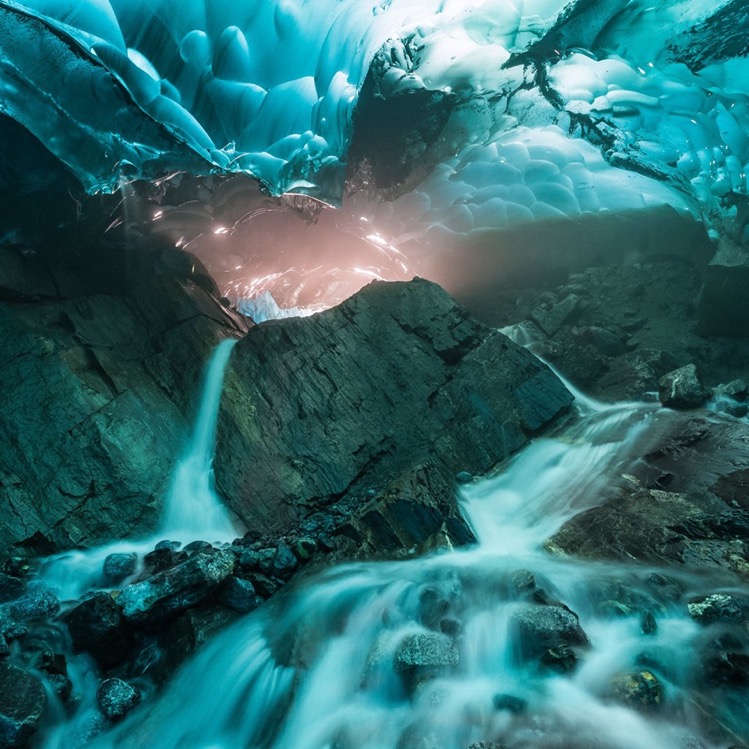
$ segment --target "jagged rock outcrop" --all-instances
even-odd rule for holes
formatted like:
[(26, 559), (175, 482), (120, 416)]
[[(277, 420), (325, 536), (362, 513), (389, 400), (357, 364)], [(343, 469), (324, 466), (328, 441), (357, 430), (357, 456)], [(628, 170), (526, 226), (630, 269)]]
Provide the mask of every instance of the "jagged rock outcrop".
[[(219, 421), (215, 467), (217, 483), (236, 513), (253, 529), (275, 533), (303, 523), (322, 508), (346, 507), (349, 516), (375, 511), (383, 537), (422, 540), (393, 518), (400, 500), (370, 507), (397, 476), (430, 459), (453, 475), (464, 470), (473, 475), (485, 472), (517, 449), (569, 407), (572, 397), (557, 378), (543, 363), (499, 333), (476, 322), (437, 285), (420, 279), (405, 283), (372, 283), (340, 306), (315, 316), (256, 325), (237, 346), (229, 365)], [(349, 500), (357, 495), (363, 499), (352, 507)], [(358, 525), (367, 525), (360, 514)]]
[(222, 306), (189, 256), (172, 248), (152, 249), (100, 245), (87, 247), (83, 228), (78, 233), (47, 251), (29, 253), (8, 246), (0, 251), (0, 327), (3, 331), (0, 370), (0, 549), (16, 544), (41, 554), (78, 545), (91, 545), (150, 530), (156, 523), (159, 503), (188, 429), (202, 366), (219, 339), (243, 334), (248, 323)]

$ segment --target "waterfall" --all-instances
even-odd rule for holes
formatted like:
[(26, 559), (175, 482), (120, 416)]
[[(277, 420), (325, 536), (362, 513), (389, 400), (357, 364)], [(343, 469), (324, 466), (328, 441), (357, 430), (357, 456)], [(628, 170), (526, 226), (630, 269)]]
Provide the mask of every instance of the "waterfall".
[(42, 579), (64, 600), (79, 599), (90, 589), (102, 586), (102, 566), (107, 556), (114, 553), (135, 553), (140, 557), (153, 549), (155, 543), (166, 538), (183, 542), (195, 540), (230, 541), (237, 536), (227, 512), (215, 492), (212, 464), (215, 442), (217, 421), (225, 370), (236, 339), (225, 339), (216, 347), (205, 369), (195, 424), (183, 455), (175, 467), (166, 499), (160, 527), (155, 534), (144, 539), (126, 539), (88, 550), (73, 550), (49, 558), (42, 566)]
[(217, 420), (221, 397), (224, 374), (233, 347), (236, 343), (236, 339), (226, 339), (217, 346), (206, 369), (197, 417), (187, 449), (175, 469), (167, 498), (160, 534), (182, 540), (230, 541), (237, 536), (226, 509), (216, 494), (212, 464), (215, 444)]
[[(689, 695), (690, 662), (682, 656), (694, 648), (699, 628), (675, 601), (658, 600), (657, 631), (644, 636), (639, 616), (606, 616), (594, 603), (592, 590), (624, 581), (635, 596), (653, 596), (647, 582), (652, 568), (579, 561), (548, 554), (541, 543), (572, 515), (600, 501), (602, 489), (618, 480), (640, 453), (656, 407), (634, 403), (593, 411), (553, 438), (538, 439), (512, 460), (502, 473), (466, 487), (463, 496), (465, 510), (481, 541), (477, 547), (410, 561), (352, 564), (334, 569), (255, 612), (216, 637), (174, 679), (164, 693), (93, 744), (98, 749), (142, 747), (157, 737), (160, 748), (347, 749), (465, 749), (475, 742), (498, 739), (513, 749), (535, 749), (568, 746), (614, 749), (679, 749), (695, 745), (700, 732)], [(549, 598), (561, 601), (575, 611), (592, 644), (582, 650), (577, 669), (561, 674), (521, 658), (513, 623), (529, 603), (520, 583), (531, 575)], [(611, 679), (649, 660), (657, 662), (665, 699), (657, 717), (610, 699)], [(416, 680), (394, 667), (405, 645), (416, 635), (442, 643), (452, 665)], [(436, 624), (429, 607), (436, 603), (443, 620)], [(690, 584), (689, 572), (668, 572), (682, 576), (685, 588)]]

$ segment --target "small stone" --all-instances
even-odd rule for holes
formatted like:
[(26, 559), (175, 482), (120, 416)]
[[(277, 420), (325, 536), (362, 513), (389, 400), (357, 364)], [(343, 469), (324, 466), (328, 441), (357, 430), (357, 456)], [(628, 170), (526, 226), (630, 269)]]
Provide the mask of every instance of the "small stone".
[(160, 548), (146, 554), (143, 559), (144, 565), (147, 571), (152, 574), (163, 572), (173, 566), (175, 562), (175, 556), (173, 551), (169, 548)]
[(162, 540), (157, 543), (154, 548), (155, 552), (156, 551), (166, 550), (175, 551), (179, 550), (181, 543), (177, 541), (166, 540)]
[(8, 557), (3, 563), (2, 568), (2, 572), (13, 577), (23, 578), (28, 575), (30, 568), (29, 560), (24, 557)]
[(273, 561), (272, 570), (272, 574), (282, 579), (287, 579), (291, 576), (298, 566), (299, 562), (297, 558), (286, 543), (281, 543), (278, 547)]
[(97, 699), (102, 713), (108, 720), (113, 721), (121, 719), (136, 706), (141, 702), (141, 693), (139, 689), (118, 678), (112, 678), (102, 682), (97, 692)]
[(513, 714), (519, 714), (525, 711), (527, 707), (527, 702), (521, 698), (516, 697), (508, 694), (498, 694), (493, 697), (494, 707), (499, 710), (505, 710)]
[(246, 613), (255, 609), (263, 601), (256, 593), (254, 587), (250, 581), (235, 576), (231, 576), (222, 584), (217, 597), (220, 603), (239, 613)]
[(188, 552), (206, 551), (213, 548), (212, 544), (200, 540), (196, 540), (191, 542), (184, 547), (183, 551)]
[(260, 563), (261, 559), (258, 550), (246, 549), (241, 552), (239, 559), (239, 565), (242, 570), (246, 572), (259, 571), (260, 569)]
[(514, 593), (518, 594), (534, 590), (536, 586), (535, 578), (532, 572), (525, 570), (518, 570), (511, 575), (510, 582), (511, 587)]
[(46, 703), (45, 691), (41, 683), (35, 676), (19, 668), (0, 662), (0, 747), (24, 747), (36, 731)]
[(573, 670), (577, 663), (577, 656), (570, 646), (566, 644), (561, 644), (555, 647), (546, 649), (540, 656), (540, 663), (545, 667), (551, 670), (561, 673), (566, 673)]
[(48, 682), (61, 702), (65, 703), (72, 693), (73, 685), (69, 677), (58, 673), (51, 673), (46, 678)]
[(702, 405), (710, 395), (703, 385), (695, 364), (689, 364), (663, 376), (659, 381), (659, 400), (665, 406), (676, 409), (685, 409), (696, 408)]
[(645, 670), (641, 671), (618, 675), (612, 678), (611, 685), (614, 695), (620, 700), (634, 707), (643, 708), (654, 708), (660, 705), (662, 700), (662, 687), (658, 679), (652, 672)]
[(449, 603), (438, 589), (432, 586), (427, 586), (420, 591), (419, 598), (419, 619), (423, 626), (429, 629), (439, 629), (440, 623), (447, 611)]
[(97, 593), (77, 606), (64, 617), (70, 633), (74, 649), (78, 652), (89, 652), (100, 664), (106, 668), (116, 665), (124, 660), (128, 653), (128, 639), (124, 620), (118, 606), (108, 593)]
[(470, 472), (466, 471), (461, 471), (456, 474), (455, 478), (457, 483), (463, 485), (468, 484), (472, 482), (474, 477)]
[(309, 560), (317, 550), (317, 543), (312, 539), (307, 537), (303, 537), (298, 539), (295, 545), (295, 553), (299, 560), (303, 562)]
[(694, 599), (687, 605), (690, 616), (701, 624), (708, 624), (714, 621), (723, 620), (739, 622), (744, 621), (745, 616), (744, 607), (739, 599), (727, 594), (713, 594), (705, 597)]
[(50, 590), (44, 587), (40, 587), (27, 593), (19, 598), (10, 605), (10, 609), (13, 615), (17, 620), (26, 621), (40, 619), (48, 619), (56, 615), (60, 609), (60, 602), (56, 595)]
[(257, 564), (260, 571), (267, 575), (272, 574), (274, 564), (277, 550), (274, 548), (262, 548), (256, 552), (257, 556)]
[(557, 648), (561, 645), (589, 645), (589, 640), (580, 626), (576, 615), (564, 607), (557, 605), (531, 605), (524, 608), (514, 614), (512, 618), (517, 629), (522, 655), (526, 659), (540, 656), (550, 648)]
[(644, 612), (641, 619), (641, 630), (643, 634), (647, 635), (651, 635), (657, 633), (657, 623), (654, 616), (651, 612)]
[(107, 581), (113, 583), (118, 583), (134, 574), (137, 568), (137, 555), (134, 553), (114, 553), (107, 556), (104, 561), (103, 568), (104, 575)]
[(444, 634), (430, 633), (419, 633), (405, 637), (396, 651), (394, 663), (396, 672), (401, 673), (417, 668), (430, 668), (453, 667), (459, 663), (459, 652), (451, 639)]

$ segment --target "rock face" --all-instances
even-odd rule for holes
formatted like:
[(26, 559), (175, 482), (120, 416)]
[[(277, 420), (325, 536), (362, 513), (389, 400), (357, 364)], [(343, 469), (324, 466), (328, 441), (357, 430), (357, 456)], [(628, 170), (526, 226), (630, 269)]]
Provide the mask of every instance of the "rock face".
[[(459, 472), (482, 473), (524, 445), (529, 437), (554, 420), (571, 403), (571, 396), (545, 365), (498, 333), (470, 319), (466, 311), (436, 285), (419, 279), (406, 283), (373, 283), (334, 309), (309, 318), (270, 322), (255, 327), (237, 346), (227, 373), (215, 463), (217, 482), (235, 510), (253, 528), (274, 532), (304, 520), (320, 508), (342, 503), (357, 492), (375, 498), (399, 475), (430, 458), (453, 475)], [(400, 508), (393, 500), (371, 521), (389, 537), (400, 535), (390, 521)], [(412, 527), (401, 531), (417, 542), (422, 530)], [(421, 525), (425, 529), (435, 522), (426, 510)]]
[(585, 557), (629, 560), (636, 559), (650, 562), (687, 565), (700, 568), (726, 568), (742, 575), (749, 575), (749, 505), (746, 488), (749, 483), (749, 472), (744, 468), (749, 460), (749, 424), (735, 420), (719, 419), (705, 411), (657, 417), (650, 432), (651, 441), (643, 457), (632, 469), (634, 473), (600, 506), (584, 511), (565, 523), (549, 543), (549, 548)]
[[(690, 262), (651, 258), (649, 262), (606, 265), (604, 258), (582, 271), (563, 276), (556, 286), (550, 283), (534, 288), (517, 288), (504, 292), (494, 290), (468, 306), (479, 318), (502, 326), (521, 325), (523, 335), (537, 353), (588, 394), (608, 400), (639, 399), (658, 390), (659, 379), (676, 369), (694, 363), (708, 385), (713, 386), (745, 376), (745, 363), (749, 354), (749, 342), (737, 339), (705, 339), (696, 307), (704, 279), (704, 260), (693, 244)], [(724, 317), (728, 301), (717, 314)], [(665, 238), (658, 247), (670, 246), (669, 240)]]
[(125, 537), (135, 529), (146, 533), (156, 522), (158, 505), (188, 429), (202, 366), (219, 339), (243, 334), (247, 324), (222, 306), (195, 271), (190, 256), (173, 248), (151, 249), (102, 243), (86, 245), (86, 228), (79, 225), (73, 237), (57, 236), (49, 252), (26, 253), (6, 246), (0, 254), (0, 327), (4, 331), (0, 354), (0, 518), (0, 548), (16, 544), (38, 554)]

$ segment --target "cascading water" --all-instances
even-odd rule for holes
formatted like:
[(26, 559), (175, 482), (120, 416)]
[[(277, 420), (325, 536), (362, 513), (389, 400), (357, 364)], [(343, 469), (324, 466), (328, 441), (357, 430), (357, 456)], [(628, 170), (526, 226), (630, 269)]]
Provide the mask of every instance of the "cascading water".
[[(657, 587), (662, 576), (650, 568), (575, 561), (546, 552), (542, 544), (569, 516), (599, 502), (604, 488), (618, 482), (638, 457), (656, 407), (633, 403), (590, 412), (555, 437), (537, 440), (495, 477), (475, 483), (464, 490), (464, 506), (481, 542), (476, 548), (412, 561), (360, 564), (329, 570), (315, 581), (286, 594), (221, 634), (179, 673), (163, 695), (92, 745), (100, 749), (152, 746), (156, 736), (159, 747), (301, 749), (464, 749), (474, 742), (497, 741), (517, 749), (549, 747), (680, 749), (689, 746), (716, 746), (702, 731), (691, 663), (682, 656), (693, 648), (700, 631), (680, 602)], [(563, 621), (575, 640), (580, 661), (575, 669), (540, 667), (530, 629), (544, 630), (546, 616)], [(655, 713), (618, 702), (612, 685), (638, 671)], [(613, 616), (606, 598), (624, 587), (638, 604)], [(705, 580), (670, 570), (683, 591), (699, 589)], [(578, 614), (586, 641), (567, 605)], [(659, 687), (648, 683), (658, 673)]]
[(233, 539), (237, 534), (226, 510), (215, 493), (212, 465), (218, 416), (225, 370), (236, 339), (227, 339), (219, 343), (206, 367), (195, 425), (184, 454), (175, 467), (162, 516), (160, 527), (154, 535), (145, 539), (121, 540), (105, 546), (83, 551), (73, 551), (49, 558), (42, 568), (43, 581), (52, 588), (62, 600), (78, 599), (87, 591), (101, 584), (102, 565), (107, 556), (116, 553), (134, 553), (140, 556), (153, 549), (154, 544), (166, 538), (185, 542), (201, 538), (222, 542)]
[(188, 448), (176, 467), (167, 499), (161, 533), (178, 538), (191, 539), (200, 537), (213, 541), (224, 541), (233, 539), (237, 535), (226, 509), (215, 493), (213, 468), (212, 468), (218, 410), (220, 405), (224, 372), (236, 339), (226, 339), (218, 345), (207, 368), (199, 410)]

